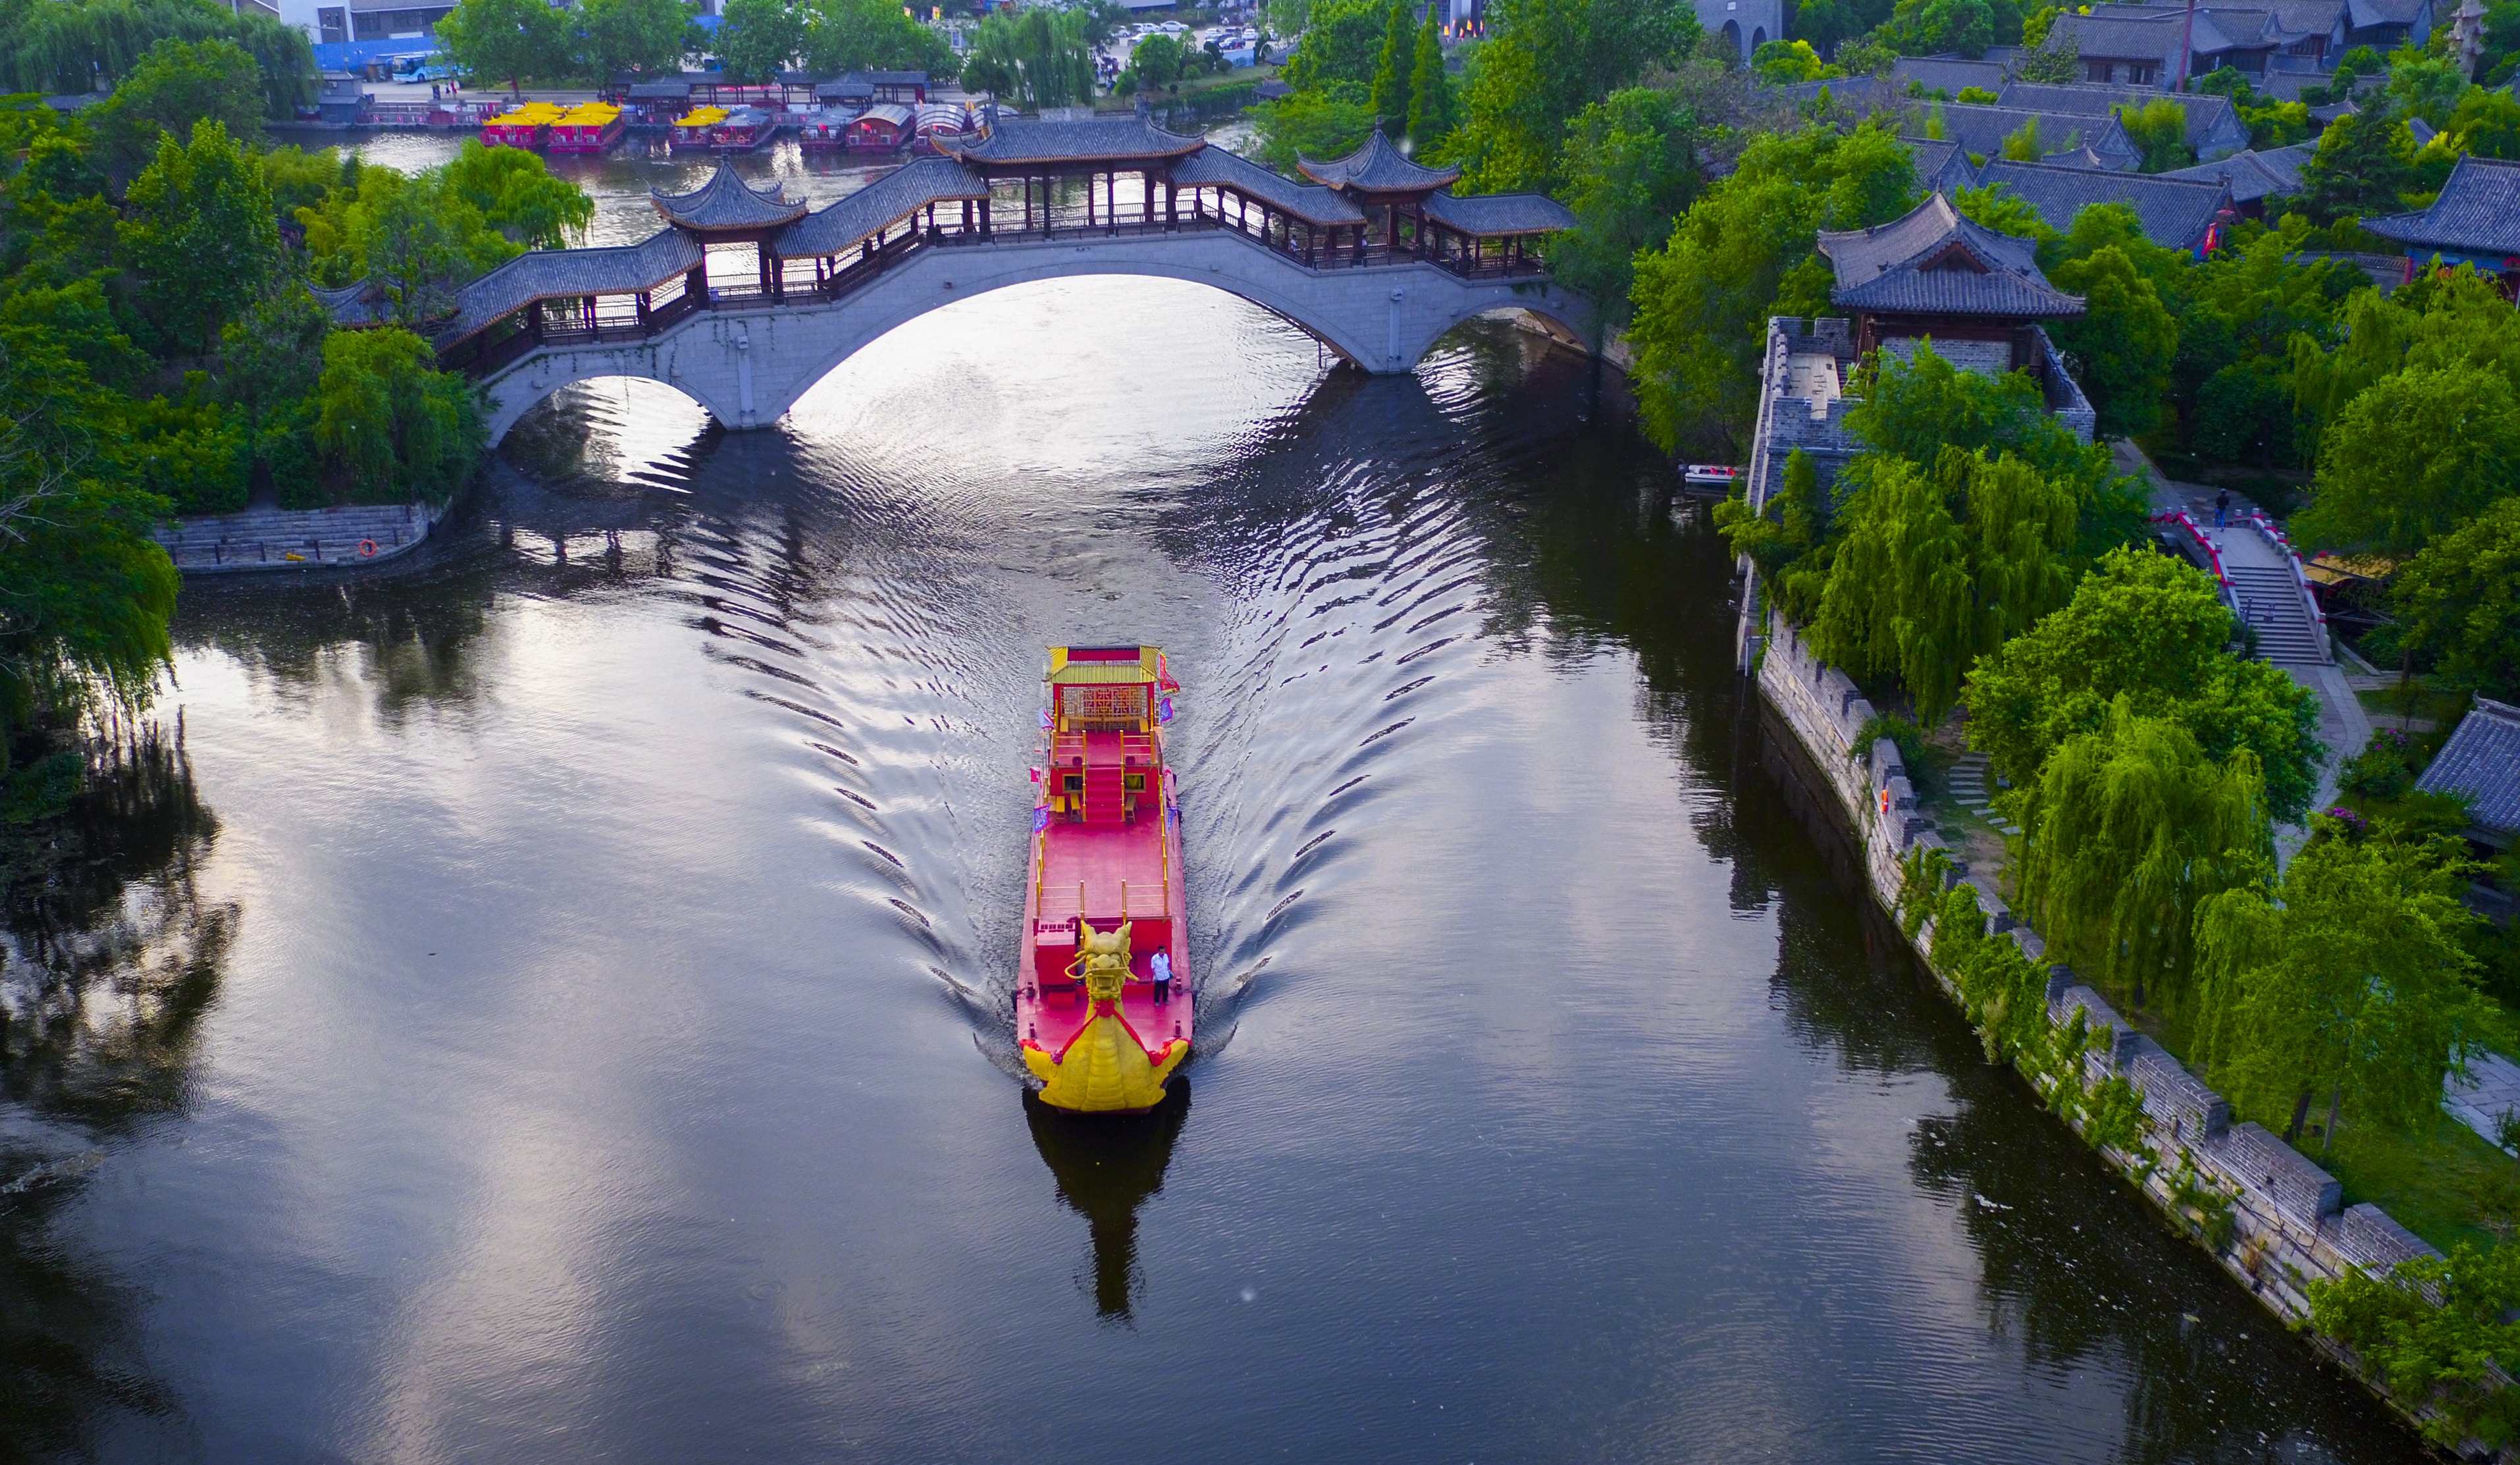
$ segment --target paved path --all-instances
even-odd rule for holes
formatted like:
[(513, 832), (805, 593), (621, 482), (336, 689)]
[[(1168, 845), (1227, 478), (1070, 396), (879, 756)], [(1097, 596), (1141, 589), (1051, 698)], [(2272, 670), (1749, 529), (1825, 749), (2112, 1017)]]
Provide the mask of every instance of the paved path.
[(2452, 1115), (2490, 1142), (2503, 1148), (2502, 1122), (2506, 1116), (2520, 1116), (2520, 1065), (2499, 1054), (2488, 1053), (2470, 1064), (2470, 1076), (2464, 1084), (2454, 1078), (2446, 1082), (2445, 1106)]
[(1988, 755), (1972, 752), (1963, 755), (1955, 763), (1949, 776), (1949, 787), (1955, 801), (2007, 838), (2017, 835), (2022, 831), (1991, 808), (1993, 775)]
[[(2318, 646), (2281, 560), (2282, 552), (2262, 535), (2244, 526), (2212, 528), (2214, 489), (2206, 485), (2169, 481), (2133, 443), (2121, 441), (2112, 444), (2119, 470), (2142, 475), (2150, 485), (2150, 499), (2155, 512), (2186, 508), (2221, 553), (2236, 593), (2252, 612), (2251, 623), (2258, 628), (2261, 654), (2318, 696), (2320, 704), (2319, 738), (2331, 754), (2322, 770), (2313, 807), (2326, 807), (2335, 801), (2340, 766), (2368, 744), (2372, 727), (2342, 667), (2328, 662)], [(2233, 517), (2255, 506), (2244, 494), (2232, 493)], [(2277, 842), (2283, 858), (2299, 846), (2299, 835)]]

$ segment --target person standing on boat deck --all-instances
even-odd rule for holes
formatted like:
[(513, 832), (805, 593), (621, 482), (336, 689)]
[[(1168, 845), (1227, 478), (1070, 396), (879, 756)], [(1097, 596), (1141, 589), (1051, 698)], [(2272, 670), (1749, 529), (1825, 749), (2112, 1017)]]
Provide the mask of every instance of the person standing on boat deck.
[(1167, 1002), (1172, 975), (1171, 963), (1167, 952), (1159, 948), (1152, 956), (1150, 962), (1150, 974), (1154, 986), (1154, 999), (1158, 1004)]

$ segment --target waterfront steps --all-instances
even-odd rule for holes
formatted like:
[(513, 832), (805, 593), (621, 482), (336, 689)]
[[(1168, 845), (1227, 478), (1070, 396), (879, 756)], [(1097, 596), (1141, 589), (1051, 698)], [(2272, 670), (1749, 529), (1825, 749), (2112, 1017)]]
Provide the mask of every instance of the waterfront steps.
[(406, 551), (424, 540), (443, 511), (424, 503), (305, 510), (259, 508), (227, 515), (203, 516), (169, 521), (158, 526), (154, 534), (180, 570), (195, 572), (375, 562)]

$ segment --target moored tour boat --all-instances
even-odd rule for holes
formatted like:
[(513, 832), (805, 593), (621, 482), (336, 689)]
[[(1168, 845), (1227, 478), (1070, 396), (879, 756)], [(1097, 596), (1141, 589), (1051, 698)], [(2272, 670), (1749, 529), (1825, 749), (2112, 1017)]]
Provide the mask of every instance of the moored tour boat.
[(545, 145), (553, 126), (563, 116), (563, 109), (547, 102), (526, 102), (513, 105), (506, 113), (484, 119), (480, 140), (487, 147), (504, 146), (535, 150)]
[(715, 128), (726, 119), (729, 114), (727, 109), (715, 106), (698, 106), (673, 120), (673, 142), (678, 146), (707, 147), (711, 145)]
[(555, 154), (599, 154), (608, 150), (625, 135), (627, 127), (621, 108), (616, 105), (599, 102), (578, 104), (569, 108), (550, 125), (547, 148)]
[(1017, 978), (1016, 1033), (1025, 1067), (1043, 1083), (1040, 1099), (1064, 1110), (1142, 1113), (1164, 1099), (1167, 1081), (1192, 1050), (1193, 1012), (1181, 870), (1179, 804), (1163, 743), (1176, 685), (1157, 647), (1053, 648), (1047, 678), (1049, 697)]

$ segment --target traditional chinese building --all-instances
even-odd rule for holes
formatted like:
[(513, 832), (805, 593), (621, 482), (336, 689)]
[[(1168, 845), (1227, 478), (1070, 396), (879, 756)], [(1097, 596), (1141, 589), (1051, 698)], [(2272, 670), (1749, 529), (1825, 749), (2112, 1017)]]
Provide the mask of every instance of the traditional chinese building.
[(2408, 278), (2437, 257), (2445, 267), (2466, 263), (2500, 280), (2507, 294), (2520, 282), (2520, 163), (2472, 156), (2462, 156), (2437, 198), (2423, 210), (2365, 219), (2362, 226), (2370, 232), (2400, 242), (2406, 249)]
[[(652, 204), (669, 223), (706, 248), (749, 245), (754, 248), (758, 290), (774, 297), (778, 292), (777, 256), (767, 244), (780, 230), (803, 217), (809, 209), (806, 201), (786, 199), (775, 184), (767, 190), (756, 189), (738, 176), (730, 162), (722, 158), (710, 179), (699, 188), (677, 196), (652, 190)], [(703, 262), (700, 283), (706, 285), (706, 266)]]

